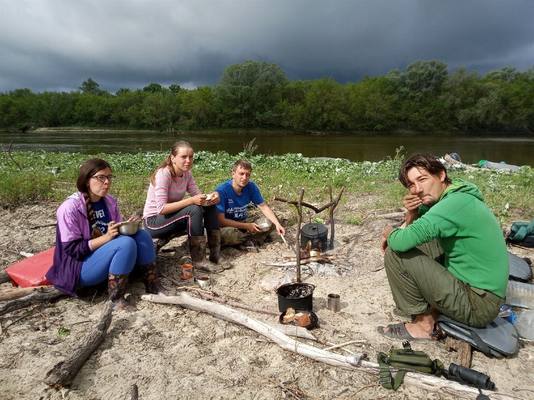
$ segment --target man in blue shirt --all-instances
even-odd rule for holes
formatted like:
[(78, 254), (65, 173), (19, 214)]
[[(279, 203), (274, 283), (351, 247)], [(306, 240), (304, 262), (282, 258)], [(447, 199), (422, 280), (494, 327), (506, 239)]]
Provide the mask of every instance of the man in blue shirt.
[[(263, 214), (274, 226), (279, 235), (285, 235), (285, 230), (272, 210), (265, 202), (256, 184), (250, 180), (252, 169), (250, 162), (241, 159), (235, 162), (232, 171), (232, 179), (221, 184), (215, 189), (219, 194), (220, 201), (217, 205), (218, 217), (219, 224), (222, 229), (221, 234), (223, 244), (238, 244), (245, 241), (252, 236), (258, 236), (266, 231), (249, 217), (247, 208), (250, 203), (256, 205)], [(241, 233), (238, 231), (243, 231), (248, 232), (248, 235)]]

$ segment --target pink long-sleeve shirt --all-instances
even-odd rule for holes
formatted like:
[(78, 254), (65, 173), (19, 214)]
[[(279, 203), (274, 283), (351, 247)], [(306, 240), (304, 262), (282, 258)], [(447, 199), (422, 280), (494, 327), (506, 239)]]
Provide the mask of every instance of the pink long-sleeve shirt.
[(158, 170), (155, 176), (154, 183), (151, 182), (148, 189), (147, 196), (143, 213), (144, 218), (160, 214), (162, 209), (166, 204), (182, 200), (187, 192), (191, 196), (201, 193), (190, 171), (184, 172), (182, 176), (177, 176), (173, 177), (169, 169), (166, 167)]

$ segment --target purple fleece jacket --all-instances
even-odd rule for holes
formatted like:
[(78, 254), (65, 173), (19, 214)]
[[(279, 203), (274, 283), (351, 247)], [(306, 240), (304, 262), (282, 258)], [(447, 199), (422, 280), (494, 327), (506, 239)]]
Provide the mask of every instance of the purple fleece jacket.
[[(82, 264), (85, 258), (92, 252), (88, 244), (91, 237), (85, 202), (82, 194), (78, 192), (68, 197), (60, 206), (57, 211), (56, 244), (54, 255), (53, 265), (47, 273), (46, 278), (58, 289), (70, 295), (75, 296), (75, 292), (80, 274)], [(118, 209), (116, 200), (111, 196), (108, 195), (104, 197), (112, 221), (118, 222), (122, 220), (121, 216)]]

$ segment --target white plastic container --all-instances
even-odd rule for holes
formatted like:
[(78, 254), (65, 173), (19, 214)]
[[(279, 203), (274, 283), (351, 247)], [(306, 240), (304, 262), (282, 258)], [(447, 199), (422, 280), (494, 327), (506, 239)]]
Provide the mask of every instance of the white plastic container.
[(513, 306), (534, 309), (534, 285), (515, 281), (509, 281), (507, 286), (506, 303)]
[(519, 334), (522, 338), (530, 340), (534, 340), (534, 310), (526, 310), (518, 314), (517, 319), (515, 323), (515, 326)]

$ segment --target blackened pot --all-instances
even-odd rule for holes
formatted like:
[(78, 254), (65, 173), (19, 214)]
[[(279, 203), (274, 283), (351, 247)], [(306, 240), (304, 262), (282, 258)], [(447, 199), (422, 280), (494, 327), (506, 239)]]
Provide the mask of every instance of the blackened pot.
[(322, 224), (318, 223), (308, 223), (303, 226), (301, 230), (301, 248), (306, 248), (308, 242), (312, 242), (310, 248), (316, 250), (323, 252), (328, 249), (327, 244), (327, 240), (328, 230), (326, 226)]
[(306, 283), (289, 283), (280, 286), (277, 290), (279, 311), (284, 312), (290, 307), (296, 310), (313, 311), (313, 292), (316, 286)]

